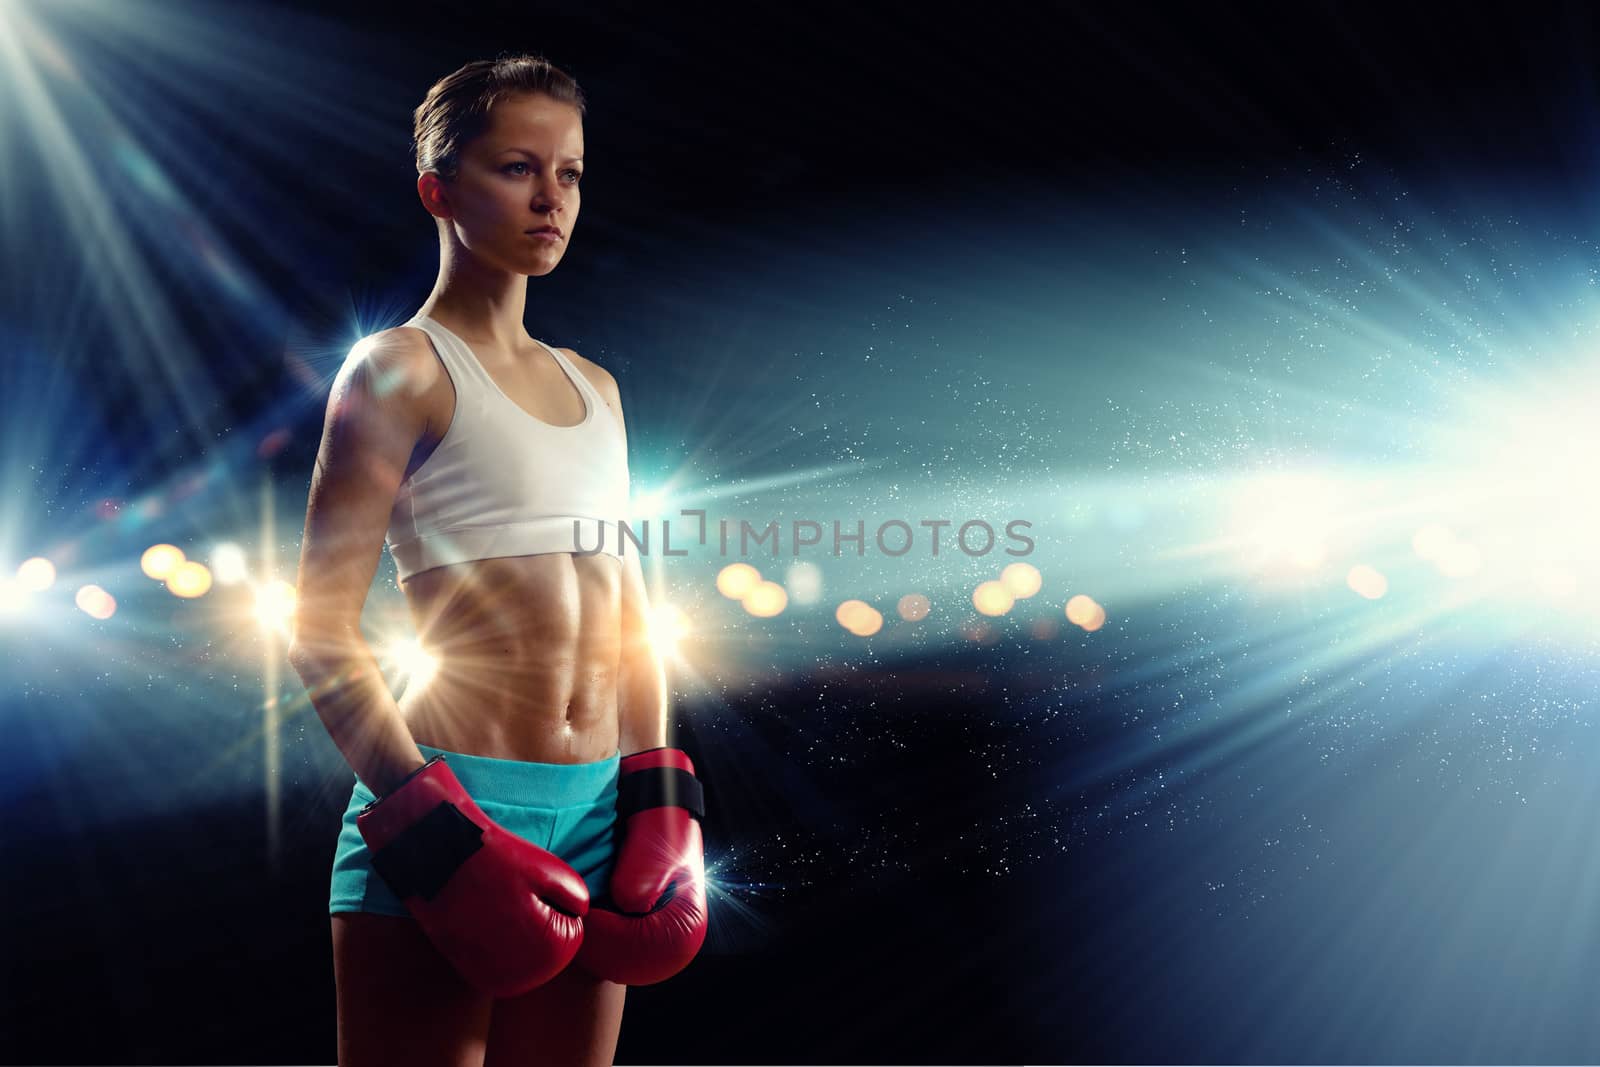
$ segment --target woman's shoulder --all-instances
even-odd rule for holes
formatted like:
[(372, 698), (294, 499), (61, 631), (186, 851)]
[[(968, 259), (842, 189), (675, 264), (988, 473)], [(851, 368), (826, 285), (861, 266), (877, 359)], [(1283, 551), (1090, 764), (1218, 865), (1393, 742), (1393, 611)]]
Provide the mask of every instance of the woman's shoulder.
[(419, 329), (399, 326), (375, 332), (364, 337), (353, 346), (347, 358), (342, 374), (357, 374), (369, 382), (371, 388), (390, 402), (412, 402), (432, 421), (443, 385), (448, 379), (427, 335)]
[(617, 391), (617, 384), (615, 378), (604, 367), (569, 348), (561, 348), (558, 350), (568, 357), (573, 363), (589, 380), (594, 385), (604, 393), (608, 391), (614, 395)]
[(415, 358), (420, 354), (430, 354), (432, 346), (428, 335), (418, 327), (400, 325), (376, 331), (364, 337), (360, 343), (381, 358), (400, 359)]
[(364, 337), (353, 347), (348, 358), (366, 363), (375, 370), (404, 375), (405, 380), (415, 385), (424, 385), (438, 377), (441, 367), (429, 337), (420, 328), (397, 326), (375, 332)]

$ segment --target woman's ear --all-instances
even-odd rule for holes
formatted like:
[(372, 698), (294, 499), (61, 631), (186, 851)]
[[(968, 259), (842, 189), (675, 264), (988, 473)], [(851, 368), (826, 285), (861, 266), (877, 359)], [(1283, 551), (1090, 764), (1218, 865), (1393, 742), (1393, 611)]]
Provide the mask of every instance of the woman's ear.
[(449, 219), (453, 217), (445, 184), (436, 173), (429, 171), (420, 175), (417, 182), (417, 192), (426, 210), (436, 218)]

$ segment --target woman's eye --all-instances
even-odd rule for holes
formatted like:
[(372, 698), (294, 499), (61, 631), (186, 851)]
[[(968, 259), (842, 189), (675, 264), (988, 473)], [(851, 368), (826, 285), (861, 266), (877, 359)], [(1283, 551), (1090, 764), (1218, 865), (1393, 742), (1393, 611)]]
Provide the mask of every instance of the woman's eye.
[[(518, 161), (506, 165), (501, 170), (512, 173), (512, 168), (526, 168), (530, 165), (523, 161)], [(570, 176), (574, 182), (581, 180), (582, 175), (582, 171), (575, 169), (569, 169), (563, 173)], [(525, 172), (515, 172), (520, 174)]]

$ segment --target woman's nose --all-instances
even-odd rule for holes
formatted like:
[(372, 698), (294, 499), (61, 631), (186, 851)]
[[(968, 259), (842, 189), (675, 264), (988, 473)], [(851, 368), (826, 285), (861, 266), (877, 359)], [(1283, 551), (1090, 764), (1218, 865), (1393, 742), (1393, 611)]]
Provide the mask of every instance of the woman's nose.
[(564, 206), (565, 199), (558, 180), (552, 179), (542, 179), (535, 185), (533, 201), (535, 205), (543, 205), (550, 210), (558, 210)]

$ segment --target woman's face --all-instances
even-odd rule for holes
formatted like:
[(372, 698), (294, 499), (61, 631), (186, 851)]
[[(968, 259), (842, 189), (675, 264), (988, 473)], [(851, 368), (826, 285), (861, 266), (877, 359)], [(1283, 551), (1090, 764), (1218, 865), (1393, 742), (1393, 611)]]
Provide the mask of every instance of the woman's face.
[[(559, 263), (571, 238), (579, 211), (583, 148), (582, 122), (576, 107), (541, 94), (525, 94), (499, 100), (490, 110), (488, 129), (464, 147), (456, 181), (446, 184), (430, 173), (419, 177), (419, 190), (427, 204), (430, 194), (448, 205), (448, 220), (461, 244), (481, 260), (520, 275), (545, 275)], [(561, 231), (554, 239), (533, 232), (552, 225)]]

